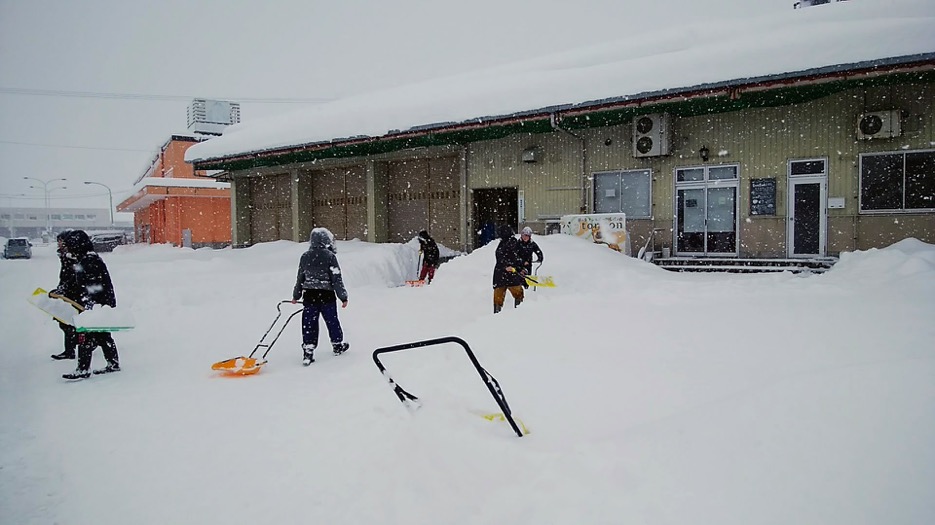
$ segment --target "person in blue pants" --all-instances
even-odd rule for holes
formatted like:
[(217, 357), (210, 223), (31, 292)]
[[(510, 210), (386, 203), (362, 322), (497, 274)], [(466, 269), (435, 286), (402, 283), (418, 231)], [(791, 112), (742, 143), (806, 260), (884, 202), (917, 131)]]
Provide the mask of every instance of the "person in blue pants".
[(325, 228), (314, 228), (310, 234), (309, 248), (301, 257), (296, 282), (292, 296), (292, 303), (296, 304), (300, 297), (303, 301), (302, 328), (303, 365), (307, 366), (314, 362), (314, 352), (318, 343), (320, 317), (324, 318), (332, 345), (334, 355), (340, 355), (350, 347), (344, 340), (344, 335), (338, 316), (337, 301), (342, 302), (342, 308), (347, 308), (348, 296), (337, 259), (333, 233)]

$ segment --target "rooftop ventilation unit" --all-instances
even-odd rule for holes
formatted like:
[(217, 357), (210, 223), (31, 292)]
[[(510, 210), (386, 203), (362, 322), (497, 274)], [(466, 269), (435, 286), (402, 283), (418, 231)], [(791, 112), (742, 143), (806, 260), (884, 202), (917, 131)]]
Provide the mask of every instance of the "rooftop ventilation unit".
[(240, 104), (234, 102), (205, 99), (194, 99), (189, 107), (187, 112), (188, 128), (191, 132), (210, 135), (220, 135), (225, 127), (240, 122)]

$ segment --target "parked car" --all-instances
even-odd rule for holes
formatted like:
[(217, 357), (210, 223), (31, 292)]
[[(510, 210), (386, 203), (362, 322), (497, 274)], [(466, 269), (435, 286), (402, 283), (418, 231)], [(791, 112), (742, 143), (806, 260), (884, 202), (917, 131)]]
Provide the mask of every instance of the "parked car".
[(128, 238), (126, 233), (122, 232), (108, 232), (106, 233), (98, 233), (90, 235), (91, 241), (96, 252), (112, 252), (116, 246), (121, 245), (128, 244)]
[(30, 259), (32, 255), (32, 245), (28, 238), (23, 237), (8, 239), (3, 251), (3, 257), (7, 259), (21, 258)]

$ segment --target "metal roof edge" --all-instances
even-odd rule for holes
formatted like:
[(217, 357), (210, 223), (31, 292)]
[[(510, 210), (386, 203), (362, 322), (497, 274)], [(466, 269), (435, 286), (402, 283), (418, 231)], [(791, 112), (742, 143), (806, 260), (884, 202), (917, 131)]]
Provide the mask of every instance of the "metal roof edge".
[(331, 147), (351, 145), (423, 135), (443, 131), (469, 130), (475, 128), (510, 124), (521, 121), (548, 118), (551, 114), (568, 112), (585, 113), (610, 106), (639, 104), (648, 101), (681, 97), (691, 98), (700, 94), (768, 84), (787, 85), (799, 80), (839, 76), (843, 73), (855, 73), (882, 68), (890, 69), (914, 64), (935, 66), (935, 52), (931, 52), (825, 66), (777, 74), (738, 78), (730, 80), (652, 91), (575, 103), (555, 105), (506, 114), (475, 117), (459, 122), (441, 122), (414, 126), (405, 130), (393, 130), (379, 136), (357, 136), (283, 146), (201, 159), (192, 162), (196, 167), (220, 164), (230, 161), (264, 157), (273, 157), (303, 150), (324, 149)]

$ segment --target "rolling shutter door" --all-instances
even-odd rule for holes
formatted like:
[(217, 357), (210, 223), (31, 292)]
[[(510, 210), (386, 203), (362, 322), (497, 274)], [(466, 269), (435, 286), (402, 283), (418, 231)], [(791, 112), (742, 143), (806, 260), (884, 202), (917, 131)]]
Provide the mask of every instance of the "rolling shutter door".
[(430, 159), (417, 159), (387, 163), (388, 238), (389, 242), (406, 242), (413, 238), (421, 229), (428, 229), (436, 241), (450, 247), (459, 246), (460, 201), (458, 159), (453, 157)]
[(339, 239), (365, 238), (367, 219), (366, 196), (366, 181), (362, 165), (314, 172), (312, 176), (312, 214), (314, 227), (326, 227)]
[(266, 242), (292, 238), (291, 189), (289, 174), (281, 174), (254, 178), (250, 178), (250, 203), (253, 209), (251, 225), (251, 239), (253, 243)]

